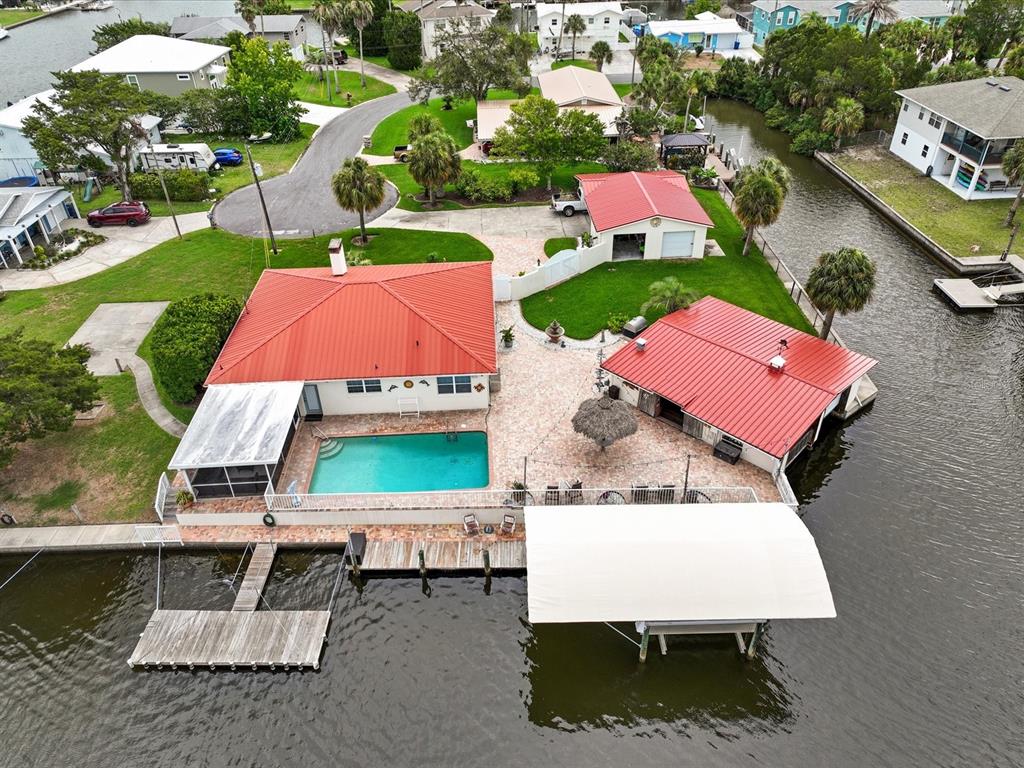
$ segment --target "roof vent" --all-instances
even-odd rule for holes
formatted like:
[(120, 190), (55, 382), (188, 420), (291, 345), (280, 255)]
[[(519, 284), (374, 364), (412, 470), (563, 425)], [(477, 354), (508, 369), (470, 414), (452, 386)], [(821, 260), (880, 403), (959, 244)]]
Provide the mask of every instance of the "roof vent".
[(1003, 85), (999, 85), (999, 90), (1000, 90), (1004, 92), (1010, 92), (1011, 88), (1009, 86)]
[(994, 87), (998, 86), (998, 82), (993, 80), (986, 80), (986, 85), (991, 86), (989, 87)]
[(635, 338), (635, 345), (637, 350), (643, 352), (646, 348), (647, 344), (647, 340), (642, 337)]
[(786, 361), (786, 359), (781, 355), (775, 355), (769, 362), (769, 366), (774, 370), (779, 371), (783, 371)]

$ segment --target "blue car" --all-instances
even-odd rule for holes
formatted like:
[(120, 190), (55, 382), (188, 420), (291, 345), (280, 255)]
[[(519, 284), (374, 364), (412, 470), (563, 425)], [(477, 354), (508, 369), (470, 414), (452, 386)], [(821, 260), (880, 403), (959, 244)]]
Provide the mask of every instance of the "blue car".
[(225, 147), (214, 149), (214, 154), (218, 162), (223, 166), (237, 166), (243, 164), (243, 156), (241, 152), (235, 148)]

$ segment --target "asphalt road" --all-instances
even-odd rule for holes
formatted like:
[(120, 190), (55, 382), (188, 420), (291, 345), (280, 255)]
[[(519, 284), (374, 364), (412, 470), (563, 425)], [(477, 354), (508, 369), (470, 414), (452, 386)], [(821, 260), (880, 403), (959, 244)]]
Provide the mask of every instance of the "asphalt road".
[[(400, 92), (356, 106), (324, 126), (291, 172), (261, 182), (273, 231), (277, 237), (300, 237), (337, 231), (358, 225), (358, 215), (344, 210), (337, 205), (329, 186), (331, 177), (345, 159), (359, 153), (363, 135), (369, 135), (381, 119), (411, 104), (407, 93)], [(255, 185), (250, 185), (229, 195), (216, 207), (214, 219), (218, 227), (243, 235), (258, 236), (264, 232), (264, 224)], [(369, 221), (395, 206), (398, 193), (388, 184), (384, 203), (379, 208), (367, 213), (365, 220)]]

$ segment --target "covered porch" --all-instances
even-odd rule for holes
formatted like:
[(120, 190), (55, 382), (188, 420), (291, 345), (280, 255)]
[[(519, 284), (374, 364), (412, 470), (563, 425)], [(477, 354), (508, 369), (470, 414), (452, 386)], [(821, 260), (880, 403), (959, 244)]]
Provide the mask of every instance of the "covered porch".
[(980, 146), (970, 144), (963, 140), (946, 139), (952, 134), (946, 133), (938, 150), (931, 177), (965, 200), (988, 199), (1006, 199), (1015, 197), (1020, 187), (1020, 183), (1011, 185), (1001, 167), (1002, 158), (1008, 146), (993, 146), (993, 142), (986, 141)]
[(66, 189), (58, 187), (31, 188), (0, 188), (0, 265), (6, 269), (19, 268), (34, 257), (34, 250), (37, 245), (47, 246), (62, 230), (61, 223), (67, 219), (80, 217), (72, 195)]

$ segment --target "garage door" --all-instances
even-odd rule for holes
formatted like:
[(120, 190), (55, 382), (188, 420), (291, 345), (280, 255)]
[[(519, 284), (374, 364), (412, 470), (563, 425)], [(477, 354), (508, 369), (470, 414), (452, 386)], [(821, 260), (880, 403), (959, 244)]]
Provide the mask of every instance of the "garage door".
[(694, 231), (683, 231), (681, 232), (665, 232), (663, 236), (662, 253), (662, 258), (689, 258), (693, 256), (693, 247)]

